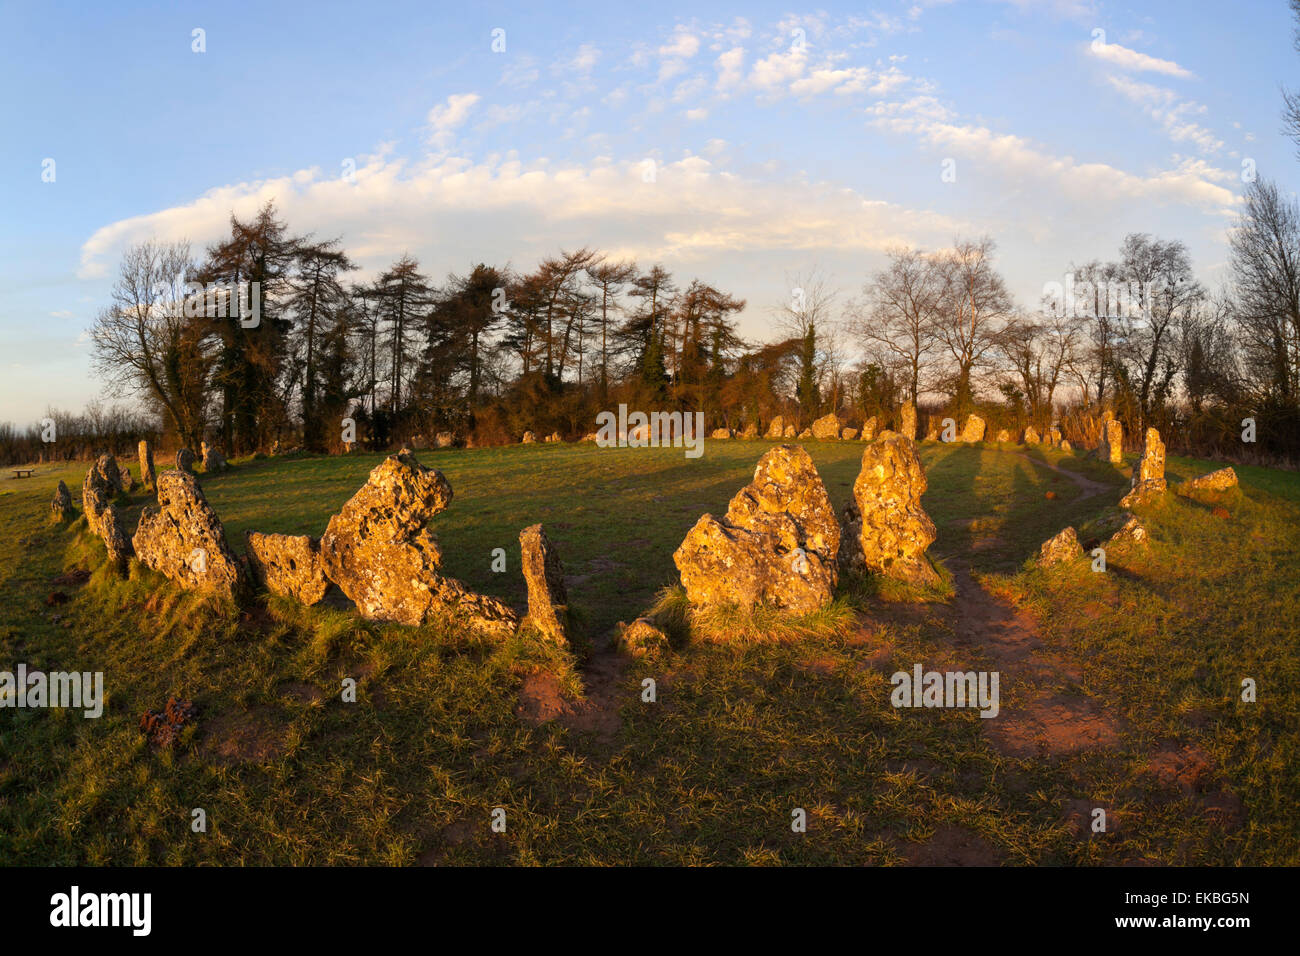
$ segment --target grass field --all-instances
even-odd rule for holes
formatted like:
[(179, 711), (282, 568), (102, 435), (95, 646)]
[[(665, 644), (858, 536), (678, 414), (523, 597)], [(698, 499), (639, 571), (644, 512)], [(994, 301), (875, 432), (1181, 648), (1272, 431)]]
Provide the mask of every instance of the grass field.
[[(1224, 502), (1228, 515), (1176, 496), (1141, 511), (1151, 546), (1112, 550), (1105, 574), (1083, 561), (1043, 571), (1024, 564), (1047, 536), (1107, 513), (1127, 488), (1129, 471), (1045, 449), (921, 444), (930, 485), (923, 503), (940, 531), (931, 551), (952, 583), (942, 600), (871, 584), (846, 588), (833, 625), (768, 643), (686, 640), (666, 661), (628, 661), (607, 649), (616, 621), (631, 621), (677, 580), (671, 554), (703, 511), (723, 512), (768, 443), (711, 441), (696, 461), (676, 450), (547, 445), (419, 453), (451, 480), (456, 500), (434, 523), (452, 575), (523, 607), (517, 532), (540, 520), (559, 549), (584, 630), (583, 654), (489, 642), (441, 625), (415, 629), (364, 622), (345, 609), (267, 599), (242, 610), (176, 588), (134, 562), (127, 580), (112, 576), (83, 523), (53, 524), (47, 503), (60, 477), (78, 494), (85, 468), (43, 468), (34, 479), (0, 481), (0, 668), (104, 671), (108, 702), (101, 720), (59, 710), (0, 710), (0, 862), (7, 864), (1238, 864), (1300, 864), (1300, 646), (1297, 641), (1300, 476), (1243, 466), (1242, 493)], [(244, 529), (318, 534), (381, 456), (249, 460), (201, 482), (238, 552)], [(888, 677), (918, 662), (928, 669), (996, 669), (1003, 675), (1000, 717), (983, 721), (973, 711), (895, 710)], [(195, 701), (200, 717), (173, 751), (152, 748), (137, 728), (140, 715), (173, 695)], [(863, 445), (806, 442), (837, 508), (848, 499)], [(1170, 483), (1217, 466), (1172, 457)], [(94, 570), (85, 585), (53, 582), (75, 567)], [(1257, 703), (1238, 700), (1244, 677), (1258, 682)], [(1107, 810), (1107, 832), (1089, 831), (1093, 808)], [(357, 703), (340, 700), (345, 677), (359, 681)], [(208, 832), (191, 832), (192, 809), (205, 809)], [(507, 551), (507, 572), (491, 572), (493, 548)], [(807, 811), (807, 833), (791, 832), (793, 809)], [(493, 808), (505, 809), (506, 832), (491, 829)], [(645, 679), (655, 680), (656, 701), (642, 701)], [(149, 498), (135, 494), (127, 526)]]

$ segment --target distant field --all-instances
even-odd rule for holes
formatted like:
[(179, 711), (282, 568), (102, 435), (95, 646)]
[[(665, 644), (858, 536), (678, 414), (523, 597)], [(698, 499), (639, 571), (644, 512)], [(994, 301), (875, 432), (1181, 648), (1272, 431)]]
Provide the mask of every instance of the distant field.
[[(1227, 502), (1227, 518), (1183, 498), (1141, 511), (1152, 538), (1150, 550), (1115, 551), (1100, 575), (1085, 562), (1044, 572), (1021, 567), (1047, 536), (1105, 513), (1127, 489), (1130, 462), (1123, 470), (1049, 450), (922, 444), (930, 486), (923, 503), (940, 531), (932, 550), (957, 588), (951, 602), (888, 600), (868, 589), (850, 590), (851, 625), (807, 639), (738, 648), (690, 641), (664, 663), (628, 662), (605, 649), (616, 622), (631, 620), (677, 580), (671, 554), (703, 511), (722, 513), (770, 442), (712, 441), (697, 461), (676, 450), (547, 445), (418, 453), (450, 479), (456, 499), (433, 523), (452, 575), (523, 607), (517, 532), (540, 520), (560, 550), (591, 653), (582, 656), (486, 642), (445, 628), (374, 625), (336, 608), (303, 609), (275, 599), (242, 612), (174, 587), (136, 564), (125, 582), (105, 573), (99, 542), (49, 521), (48, 500), (61, 477), (79, 498), (84, 465), (0, 482), (0, 666), (105, 671), (110, 703), (99, 721), (58, 711), (0, 710), (0, 863), (118, 864), (717, 863), (1300, 864), (1300, 656), (1295, 610), (1300, 593), (1300, 476), (1239, 467), (1244, 494)], [(317, 534), (382, 456), (249, 460), (201, 482), (238, 552), (246, 529)], [(913, 667), (1000, 670), (1003, 715), (988, 722), (970, 712), (893, 709), (888, 675)], [(200, 721), (173, 753), (151, 750), (136, 727), (141, 713), (175, 695), (195, 701)], [(838, 509), (849, 498), (863, 444), (805, 442)], [(1218, 466), (1171, 458), (1170, 483)], [(86, 585), (52, 583), (74, 567), (97, 568)], [(1259, 703), (1237, 701), (1241, 677), (1258, 680)], [(1108, 833), (1087, 832), (1092, 808), (1107, 808)], [(340, 701), (340, 681), (358, 678), (359, 703)], [(792, 808), (808, 811), (808, 833), (790, 832)], [(190, 832), (192, 808), (207, 810), (209, 832)], [(493, 807), (507, 809), (506, 833), (488, 827)], [(641, 702), (643, 678), (657, 680), (658, 702)], [(507, 551), (507, 573), (490, 571), (492, 549)], [(148, 498), (137, 493), (128, 526)]]

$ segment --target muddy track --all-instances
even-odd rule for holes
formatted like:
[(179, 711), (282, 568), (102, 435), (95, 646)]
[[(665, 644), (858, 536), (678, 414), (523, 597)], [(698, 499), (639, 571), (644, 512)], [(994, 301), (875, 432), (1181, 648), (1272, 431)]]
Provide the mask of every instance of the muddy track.
[(1118, 739), (1118, 728), (1093, 700), (1081, 693), (1072, 693), (1062, 687), (1081, 682), (1082, 673), (1043, 642), (1038, 622), (1029, 612), (1016, 608), (988, 593), (975, 579), (964, 556), (948, 559), (956, 591), (950, 610), (957, 647), (974, 649), (986, 656), (999, 673), (1002, 703), (999, 715), (984, 722), (987, 735), (1000, 752), (1016, 757), (1049, 757), (1113, 745)]

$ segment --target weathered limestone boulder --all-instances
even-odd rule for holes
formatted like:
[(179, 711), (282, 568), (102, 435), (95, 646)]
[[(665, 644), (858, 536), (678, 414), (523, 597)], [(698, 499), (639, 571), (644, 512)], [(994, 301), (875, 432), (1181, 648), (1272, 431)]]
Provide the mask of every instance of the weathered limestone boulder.
[(269, 534), (247, 531), (245, 535), (246, 550), (253, 579), (272, 593), (291, 598), (309, 606), (319, 603), (324, 598), (329, 586), (319, 550), (319, 541), (308, 535)]
[(758, 430), (757, 425), (754, 421), (750, 421), (738, 436), (742, 439), (751, 440), (758, 438)]
[(1165, 447), (1156, 428), (1148, 428), (1146, 433), (1142, 458), (1132, 477), (1132, 486), (1130, 491), (1121, 501), (1121, 506), (1127, 508), (1137, 504), (1146, 502), (1166, 492), (1167, 484), (1164, 476), (1165, 466)]
[(986, 422), (979, 416), (973, 413), (968, 416), (959, 440), (966, 443), (983, 442), (986, 428)]
[(137, 556), (145, 565), (187, 588), (212, 591), (230, 598), (238, 598), (245, 585), (243, 567), (228, 546), (222, 524), (207, 502), (196, 477), (180, 471), (170, 471), (158, 477), (157, 506), (146, 506), (141, 515), (137, 530), (132, 540)]
[(126, 533), (121, 514), (113, 499), (121, 490), (121, 477), (112, 456), (105, 455), (101, 457), (88, 472), (83, 482), (83, 509), (89, 529), (104, 542), (110, 561), (120, 570), (125, 569), (127, 561), (133, 552), (130, 538)]
[(783, 431), (783, 438), (792, 438), (796, 436), (796, 427), (792, 424), (787, 424)]
[(452, 432), (448, 431), (438, 432), (435, 436), (435, 448), (441, 449), (451, 447), (454, 442), (454, 436)]
[(561, 443), (562, 439), (558, 432), (553, 432), (551, 435), (546, 437), (545, 442), (548, 443)]
[(418, 626), (437, 613), (451, 614), (479, 630), (494, 634), (510, 634), (518, 627), (518, 617), (503, 601), (470, 592), (462, 583), (441, 574), (442, 551), (426, 522), (450, 505), (453, 490), (440, 472), (423, 466), (411, 456), (390, 456), (372, 470), (365, 485), (331, 518), (319, 546), (327, 576), (349, 597), (364, 617)]
[(1099, 459), (1118, 466), (1123, 464), (1123, 427), (1120, 421), (1113, 419), (1107, 419), (1104, 424), (1101, 440), (1097, 449), (1097, 455)]
[(914, 441), (917, 435), (917, 416), (915, 405), (909, 400), (901, 406), (899, 413), (899, 423), (897, 431), (905, 437)]
[(599, 437), (596, 433), (592, 432), (585, 435), (581, 440), (582, 443), (586, 443), (589, 442), (594, 443), (598, 441)]
[(830, 603), (838, 576), (836, 561), (841, 533), (825, 487), (805, 449), (783, 444), (772, 449), (759, 460), (753, 481), (734, 497), (723, 520), (704, 514), (673, 555), (689, 600), (696, 605), (736, 604), (746, 606), (762, 603), (802, 614)]
[(536, 443), (537, 439), (535, 433), (531, 431), (525, 431), (522, 437), (521, 444), (527, 444)]
[(1225, 468), (1196, 477), (1183, 482), (1178, 489), (1180, 493), (1190, 497), (1207, 494), (1214, 495), (1223, 493), (1238, 487), (1238, 479), (1232, 466)]
[(125, 491), (125, 483), (120, 469), (114, 456), (105, 453), (99, 457), (92, 469), (102, 480), (106, 485), (110, 498)]
[(524, 623), (530, 624), (553, 642), (568, 643), (570, 626), (567, 594), (563, 578), (563, 567), (557, 551), (546, 535), (540, 523), (521, 530), (519, 537), (522, 557), (522, 567), (528, 594), (528, 613)]
[(1062, 433), (1058, 425), (1052, 425), (1049, 430), (1047, 442), (1049, 447), (1059, 447), (1062, 441)]
[(69, 520), (75, 517), (76, 513), (71, 494), (64, 481), (60, 479), (50, 506), (56, 520)]
[(1069, 561), (1083, 553), (1082, 547), (1077, 538), (1076, 532), (1073, 527), (1068, 527), (1055, 536), (1042, 544), (1035, 562), (1040, 566), (1048, 566), (1058, 563)]
[(842, 568), (855, 571), (865, 570), (917, 584), (936, 584), (940, 578), (924, 553), (936, 538), (935, 526), (922, 507), (921, 498), (927, 487), (927, 480), (913, 442), (904, 436), (886, 430), (864, 450), (861, 469), (853, 487), (853, 498), (844, 509), (839, 561)]
[(766, 437), (774, 439), (780, 438), (784, 436), (785, 423), (781, 415), (777, 415), (770, 421)]
[(872, 416), (864, 422), (862, 433), (862, 441), (871, 441), (875, 439), (877, 432), (878, 425), (876, 416)]
[(1128, 543), (1143, 544), (1147, 542), (1147, 531), (1135, 515), (1125, 513), (1123, 524), (1108, 538), (1107, 545), (1116, 545)]
[(1059, 446), (1061, 451), (1067, 453), (1072, 453), (1073, 449), (1071, 444), (1067, 439), (1062, 439)]
[(714, 430), (710, 435), (710, 439), (721, 440), (727, 440), (732, 438), (733, 434), (731, 430), (727, 428), (720, 428)]
[(156, 488), (156, 474), (152, 446), (147, 440), (141, 440), (138, 445), (138, 457), (142, 484), (151, 490)]
[(629, 656), (641, 658), (657, 658), (667, 655), (671, 649), (670, 641), (665, 633), (649, 618), (639, 617), (630, 624), (619, 624), (618, 649)]
[(1031, 424), (1026, 429), (1024, 433), (1023, 441), (1026, 446), (1035, 446), (1041, 443), (1041, 437), (1035, 427)]
[(223, 471), (228, 467), (225, 458), (215, 446), (210, 446), (207, 442), (203, 442), (201, 447), (203, 468), (206, 475)]
[(997, 433), (996, 440), (997, 443), (1010, 443), (1011, 439), (1010, 432), (1006, 429), (1002, 429)]
[(841, 432), (841, 438), (845, 440), (852, 440), (857, 438), (859, 433), (858, 429), (851, 427), (846, 427)]
[(927, 418), (927, 428), (924, 441), (939, 441), (939, 436), (936, 423), (933, 417)]
[(802, 440), (808, 440), (813, 437), (810, 428), (806, 428), (799, 432), (797, 437)]
[(836, 414), (830, 413), (814, 421), (811, 427), (812, 437), (818, 440), (838, 440), (841, 424)]
[(196, 459), (192, 451), (185, 447), (183, 447), (178, 450), (176, 457), (176, 469), (187, 474), (194, 474), (193, 467)]

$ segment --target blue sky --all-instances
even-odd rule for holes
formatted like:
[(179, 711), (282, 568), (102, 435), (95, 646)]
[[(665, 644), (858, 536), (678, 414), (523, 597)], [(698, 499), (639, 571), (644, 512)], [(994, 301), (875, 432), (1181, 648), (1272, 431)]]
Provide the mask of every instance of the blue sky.
[[(50, 405), (74, 411), (103, 391), (91, 375), (85, 330), (107, 296), (123, 247), (147, 237), (188, 238), (197, 252), (224, 232), (232, 208), (244, 215), (272, 195), (294, 231), (336, 236), (369, 273), (409, 250), (435, 278), (482, 260), (528, 268), (541, 256), (585, 244), (708, 280), (749, 301), (741, 331), (766, 338), (773, 305), (788, 298), (789, 278), (818, 267), (848, 298), (899, 242), (935, 249), (961, 237), (989, 233), (999, 242), (999, 266), (1024, 306), (1073, 262), (1113, 256), (1125, 232), (1139, 230), (1187, 241), (1202, 281), (1217, 286), (1226, 256), (1225, 235), (1239, 200), (1243, 160), (1294, 191), (1300, 166), (1279, 130), (1280, 84), (1300, 82), (1286, 2), (1110, 4), (1083, 0), (885, 0), (874, 5), (700, 4), (177, 4), (7, 4), (0, 9), (3, 136), (0, 140), (0, 420), (33, 421)], [(205, 30), (206, 52), (192, 52), (194, 29)], [(494, 29), (504, 30), (505, 51), (492, 51)], [(46, 159), (54, 159), (54, 182), (41, 181)]]

